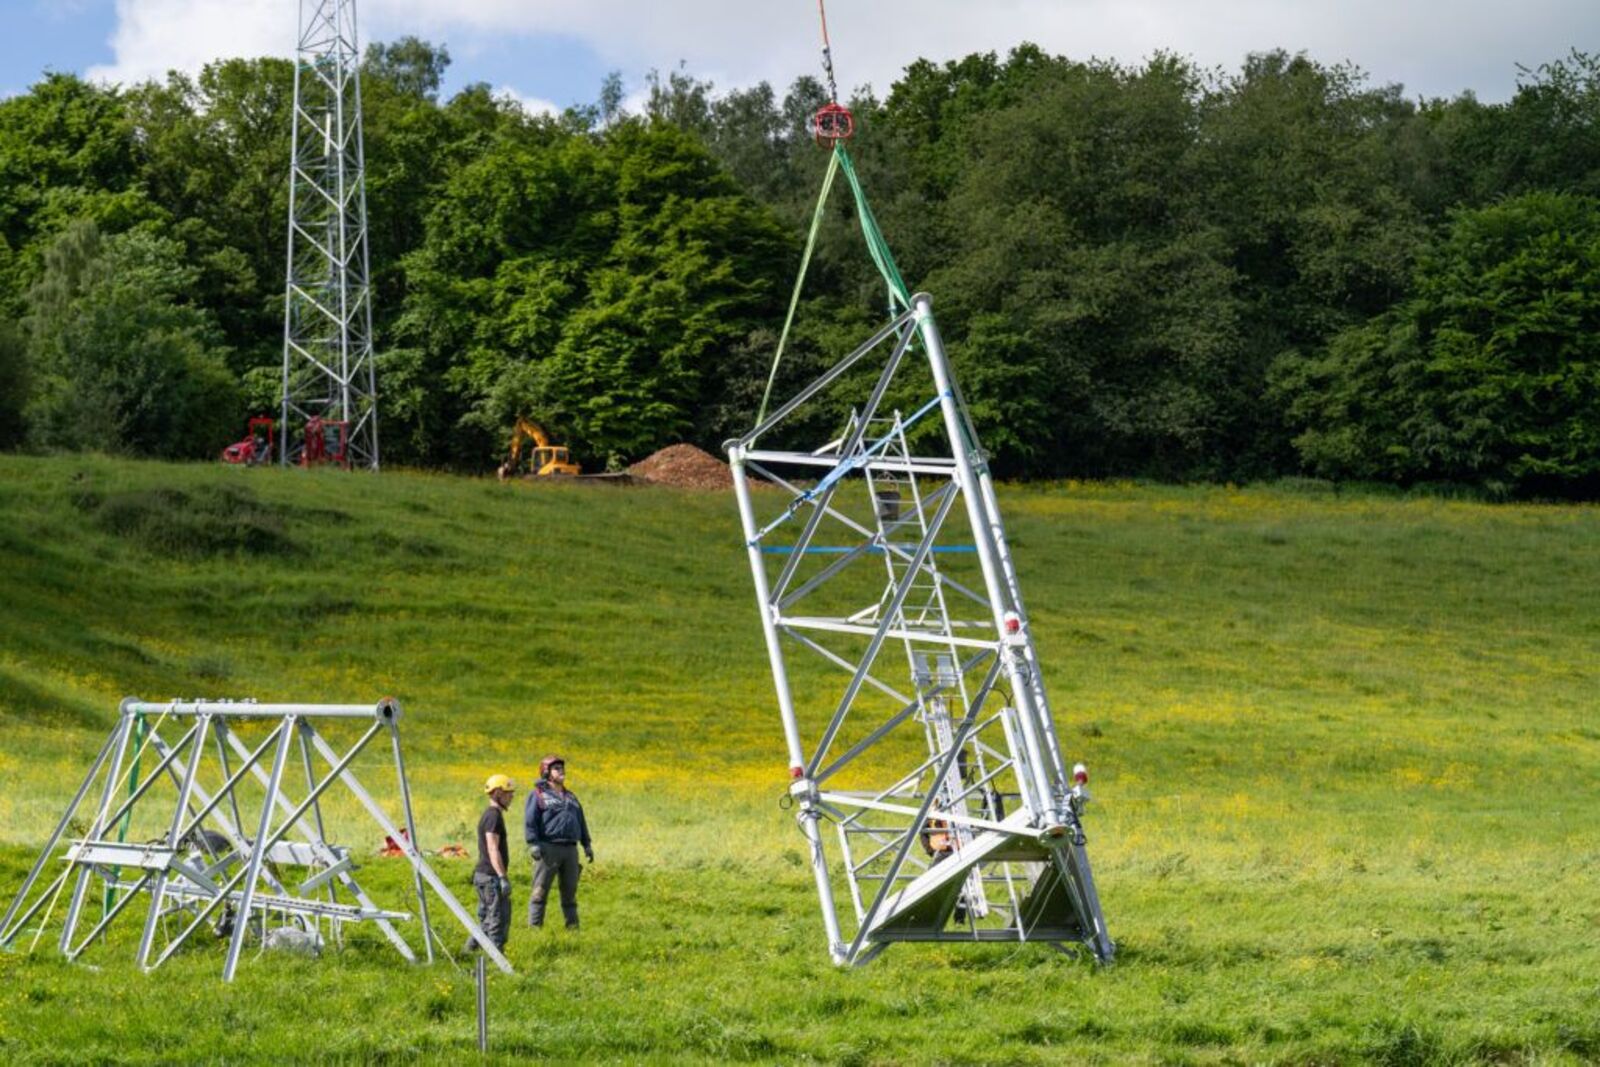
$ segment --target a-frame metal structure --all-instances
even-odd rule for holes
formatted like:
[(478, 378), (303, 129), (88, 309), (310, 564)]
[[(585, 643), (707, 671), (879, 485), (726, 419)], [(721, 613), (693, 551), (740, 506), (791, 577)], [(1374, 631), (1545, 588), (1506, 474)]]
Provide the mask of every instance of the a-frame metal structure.
[[(1067, 770), (986, 458), (947, 360), (928, 294), (918, 293), (887, 325), (727, 448), (788, 752), (798, 821), (808, 844), (830, 954), (838, 964), (862, 964), (896, 941), (1036, 941), (1083, 944), (1103, 963), (1114, 953), (1094, 886), (1081, 821), (1087, 773)], [(836, 898), (842, 893), (855, 921), (842, 926)]]
[[(341, 944), (348, 930), (371, 923), (405, 960), (416, 963), (419, 954), (400, 929), (414, 918), (420, 921), (420, 955), (433, 962), (437, 937), (429, 917), (429, 892), (446, 907), (481, 951), (507, 974), (511, 966), (420, 853), (399, 732), (400, 707), (392, 698), (365, 705), (261, 704), (250, 701), (178, 701), (156, 704), (129, 698), (121, 703), (119, 719), (0, 923), (0, 948), (37, 947), (57, 915), (62, 923), (54, 943), (70, 961), (110, 935), (119, 917), (143, 906), (144, 920), (134, 957), (141, 968), (153, 971), (186, 945), (226, 940), (222, 977), (231, 982), (248, 939), (264, 944), (276, 929), (289, 929), (319, 945), (324, 932)], [(358, 854), (330, 839), (331, 799), (365, 811), (361, 825), (380, 831), (395, 843), (414, 874), (410, 898), (388, 907), (374, 899), (356, 878)], [(373, 746), (393, 773), (402, 819), (397, 822), (354, 774), (356, 761)]]
[[(300, 0), (293, 112), (279, 445), (279, 462), (292, 463), (306, 447), (308, 423), (317, 418), (313, 431), (330, 435), (324, 451), (352, 468), (379, 469), (378, 414), (374, 359), (364, 149), (355, 0)], [(313, 445), (312, 456), (324, 447)]]

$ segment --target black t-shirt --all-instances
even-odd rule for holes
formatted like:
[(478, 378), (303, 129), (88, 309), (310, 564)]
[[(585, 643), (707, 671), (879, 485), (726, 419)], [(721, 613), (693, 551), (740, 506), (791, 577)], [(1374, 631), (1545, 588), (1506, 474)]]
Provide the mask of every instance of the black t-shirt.
[(501, 869), (509, 873), (509, 847), (502, 810), (496, 805), (491, 803), (480, 819), (477, 829), (478, 861), (473, 873), (487, 875), (492, 877), (498, 875), (489, 856), (487, 844), (487, 834), (492, 833), (498, 835), (498, 850), (501, 862)]

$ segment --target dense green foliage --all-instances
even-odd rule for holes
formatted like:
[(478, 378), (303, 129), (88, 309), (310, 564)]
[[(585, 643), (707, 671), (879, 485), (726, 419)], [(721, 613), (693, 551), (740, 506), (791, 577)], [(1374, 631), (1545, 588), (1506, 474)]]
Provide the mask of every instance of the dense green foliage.
[[(1600, 1058), (1600, 795), (1595, 789), (1600, 509), (1296, 488), (1156, 488), (1109, 484), (999, 488), (1066, 757), (1094, 773), (1085, 830), (1118, 962), (1105, 970), (1037, 945), (898, 945), (859, 971), (829, 965), (801, 835), (778, 803), (789, 777), (733, 503), (727, 494), (496, 482), (400, 471), (381, 478), (70, 457), (0, 459), (0, 909), (5, 905), (130, 693), (359, 702), (397, 694), (423, 847), (469, 840), (486, 772), (505, 771), (524, 783), (540, 754), (563, 752), (592, 820), (598, 861), (584, 872), (582, 936), (512, 929), (513, 978), (490, 979), (491, 1046), (500, 1061), (801, 1063), (1586, 1064)], [(143, 907), (74, 966), (54, 954), (64, 900), (34, 954), (0, 952), (0, 1062), (470, 1061), (474, 1039), (472, 979), (448, 963), (408, 969), (373, 932), (317, 962), (247, 951), (235, 986), (219, 984), (222, 944), (205, 935), (151, 976), (133, 966)], [(324, 818), (382, 901), (403, 901), (409, 880), (351, 804), (329, 795)], [(806, 714), (826, 715), (848, 676), (820, 660), (791, 659)], [(372, 752), (357, 773), (392, 808), (392, 781)], [(471, 861), (436, 860), (440, 875), (465, 899)], [(514, 857), (519, 919), (529, 867)]]
[[(1579, 52), (1526, 73), (1510, 101), (1413, 100), (1353, 69), (1277, 52), (1250, 55), (1235, 73), (1210, 72), (1169, 54), (1135, 65), (1057, 58), (1025, 44), (1008, 55), (911, 64), (883, 97), (856, 98), (858, 167), (910, 285), (931, 291), (969, 400), (998, 467), (1011, 475), (1245, 479), (1306, 471), (1339, 479), (1455, 480), (1525, 493), (1592, 494), (1583, 450), (1600, 430), (1586, 396), (1583, 235), (1595, 232), (1600, 178), (1600, 59)], [(805, 134), (806, 119), (824, 97), (815, 79), (723, 92), (681, 70), (652, 78), (643, 115), (626, 114), (619, 80), (608, 78), (595, 105), (536, 119), (479, 84), (441, 101), (445, 49), (407, 38), (368, 50), (364, 94), (385, 456), (397, 462), (485, 470), (517, 412), (545, 420), (592, 465), (615, 464), (681, 438), (711, 447), (754, 414), (825, 158)], [(53, 74), (0, 109), (0, 308), (19, 321), (58, 233), (84, 218), (112, 237), (137, 228), (182, 248), (187, 302), (210, 318), (214, 358), (224, 360), (237, 385), (196, 453), (219, 446), (247, 412), (272, 408), (279, 351), (291, 64), (266, 59), (217, 63), (194, 76), (112, 90)], [(806, 380), (880, 320), (884, 297), (844, 197), (827, 214), (780, 390)], [(1561, 305), (1539, 324), (1541, 356), (1518, 340), (1517, 374), (1550, 378), (1544, 386), (1498, 380), (1509, 321), (1438, 308), (1453, 275), (1476, 265), (1510, 272), (1475, 297)], [(48, 424), (21, 426), (17, 393), (49, 386), (28, 341), (0, 340), (0, 446), (68, 444)], [(1491, 443), (1466, 424), (1501, 417), (1461, 397), (1520, 390), (1519, 428)], [(1491, 232), (1494, 255), (1465, 246)]]
[(1412, 296), (1371, 321), (1338, 333), (1321, 358), (1284, 364), (1280, 385), (1296, 419), (1308, 427), (1296, 443), (1310, 464), (1322, 471), (1378, 479), (1484, 482), (1507, 490), (1600, 486), (1600, 201), (1538, 192), (1455, 217), (1446, 235), (1418, 265)]
[(25, 418), (39, 443), (66, 449), (86, 447), (167, 458), (195, 458), (209, 455), (217, 438), (230, 432), (238, 385), (228, 369), (209, 313), (187, 301), (200, 272), (183, 264), (180, 244), (137, 229), (103, 239), (93, 221), (76, 220), (46, 250), (43, 275), (29, 293), (26, 323), (33, 380)]

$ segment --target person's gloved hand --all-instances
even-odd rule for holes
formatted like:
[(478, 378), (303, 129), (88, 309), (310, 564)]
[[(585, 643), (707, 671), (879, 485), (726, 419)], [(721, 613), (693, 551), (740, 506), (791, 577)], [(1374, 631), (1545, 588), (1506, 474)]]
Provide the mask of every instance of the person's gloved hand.
[(538, 863), (542, 861), (541, 849), (536, 845), (530, 847), (530, 851), (531, 857), (534, 863)]
[(511, 890), (511, 883), (508, 877), (502, 876), (498, 878), (498, 885), (499, 889), (502, 894), (509, 894)]
[(584, 851), (585, 851), (586, 861), (591, 864), (594, 862), (594, 853), (592, 847), (585, 846)]

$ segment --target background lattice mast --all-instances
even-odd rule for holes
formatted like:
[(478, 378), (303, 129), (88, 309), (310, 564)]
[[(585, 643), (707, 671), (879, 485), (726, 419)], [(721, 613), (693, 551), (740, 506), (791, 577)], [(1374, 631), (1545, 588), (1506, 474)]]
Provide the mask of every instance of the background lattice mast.
[(379, 469), (378, 416), (373, 348), (369, 250), (356, 10), (356, 0), (300, 0), (290, 179), (281, 414), (280, 462), (293, 462), (303, 447), (306, 422), (315, 417), (347, 424), (348, 466)]

